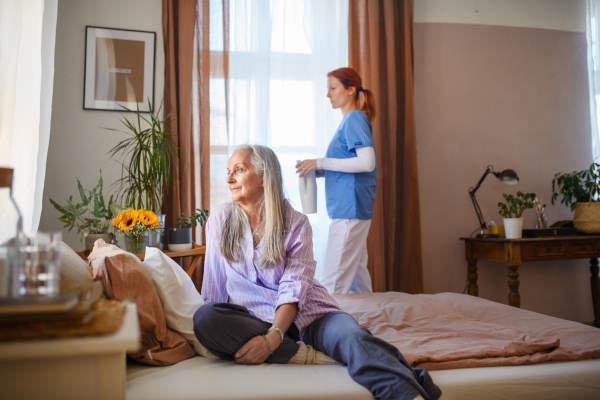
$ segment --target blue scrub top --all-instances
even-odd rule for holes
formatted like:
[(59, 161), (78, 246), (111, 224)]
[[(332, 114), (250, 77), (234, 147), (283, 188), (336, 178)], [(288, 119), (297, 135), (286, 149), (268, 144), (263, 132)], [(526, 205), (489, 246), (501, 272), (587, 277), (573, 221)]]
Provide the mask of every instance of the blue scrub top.
[[(375, 168), (372, 172), (354, 173), (348, 173), (325, 170), (325, 183), (326, 201), (328, 214), (331, 219), (345, 219), (356, 218), (364, 220), (372, 219), (378, 167), (376, 162)], [(371, 123), (365, 113), (359, 110), (352, 110), (345, 115), (328, 147), (325, 157), (343, 159), (357, 157), (355, 148), (364, 147), (374, 147)]]

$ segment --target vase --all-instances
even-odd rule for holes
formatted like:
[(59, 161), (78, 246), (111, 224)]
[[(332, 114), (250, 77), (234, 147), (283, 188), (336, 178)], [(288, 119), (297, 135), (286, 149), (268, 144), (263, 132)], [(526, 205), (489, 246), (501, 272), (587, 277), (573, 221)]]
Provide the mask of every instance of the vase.
[[(163, 251), (165, 241), (164, 237), (165, 233), (163, 228), (163, 231), (155, 232), (150, 232), (149, 234), (148, 247), (156, 247)], [(161, 214), (157, 216), (160, 222), (160, 224), (164, 229), (166, 217), (166, 214)]]
[(126, 251), (130, 252), (134, 254), (145, 254), (146, 248), (148, 244), (148, 233), (146, 233), (141, 236), (137, 237), (132, 235), (125, 235), (124, 239)]

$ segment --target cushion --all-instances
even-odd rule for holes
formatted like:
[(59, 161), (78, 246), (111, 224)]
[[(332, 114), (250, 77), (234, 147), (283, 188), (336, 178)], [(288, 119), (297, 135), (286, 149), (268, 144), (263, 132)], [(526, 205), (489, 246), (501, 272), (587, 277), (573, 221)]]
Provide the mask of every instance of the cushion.
[(194, 349), (190, 345), (182, 336), (167, 327), (165, 317), (161, 303), (151, 278), (139, 259), (131, 253), (124, 251), (113, 245), (107, 244), (100, 239), (95, 242), (94, 249), (88, 257), (94, 273), (94, 278), (102, 283), (105, 293), (108, 297), (118, 300), (131, 300), (136, 302), (141, 335), (141, 348), (137, 351), (127, 353), (130, 357), (140, 362), (152, 365), (170, 365), (182, 361), (195, 355)]
[(64, 294), (72, 292), (81, 293), (87, 293), (93, 282), (92, 274), (86, 262), (72, 249), (65, 243), (61, 242), (60, 248), (61, 256), (60, 281), (60, 293)]
[(193, 326), (193, 316), (197, 309), (204, 303), (193, 282), (183, 268), (157, 248), (147, 247), (143, 264), (148, 272), (153, 282), (162, 304), (168, 327), (175, 331), (185, 338), (199, 355), (212, 358), (217, 358), (199, 343), (194, 333)]

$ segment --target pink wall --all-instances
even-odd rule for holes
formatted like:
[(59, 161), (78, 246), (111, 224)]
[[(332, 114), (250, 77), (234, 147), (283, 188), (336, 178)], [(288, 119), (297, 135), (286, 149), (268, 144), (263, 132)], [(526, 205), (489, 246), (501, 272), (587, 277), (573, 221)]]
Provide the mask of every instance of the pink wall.
[[(476, 194), (487, 221), (502, 222), (497, 205), (503, 193), (534, 192), (539, 196), (544, 193), (549, 223), (573, 217), (565, 205), (550, 205), (551, 182), (555, 173), (584, 169), (592, 162), (587, 78), (585, 33), (540, 29), (444, 23), (416, 23), (414, 36), (415, 54), (415, 101), (421, 197), (421, 211), (425, 293), (462, 292), (467, 281), (463, 242), (457, 239), (468, 236), (479, 224), (466, 190), (477, 183), (489, 163), (499, 170), (511, 167), (520, 173), (521, 181), (517, 186), (505, 186), (489, 176)], [(521, 308), (576, 321), (592, 321), (593, 317), (588, 260), (524, 264), (520, 269)], [(479, 293), (482, 298), (508, 304), (507, 268), (501, 263), (479, 262)], [(525, 211), (525, 227), (533, 228), (533, 210)]]

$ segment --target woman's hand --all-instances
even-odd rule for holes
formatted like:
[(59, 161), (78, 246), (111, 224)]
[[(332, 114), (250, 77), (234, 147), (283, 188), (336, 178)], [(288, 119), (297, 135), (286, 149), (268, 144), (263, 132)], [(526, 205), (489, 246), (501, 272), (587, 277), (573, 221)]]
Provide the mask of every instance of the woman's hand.
[(298, 161), (296, 165), (297, 171), (295, 172), (300, 174), (299, 177), (303, 177), (307, 175), (309, 172), (317, 170), (317, 160), (315, 159), (307, 159), (309, 160)]
[[(256, 364), (254, 365), (262, 364), (270, 355), (269, 351), (265, 342), (265, 338), (261, 336), (256, 336), (243, 345), (236, 353), (234, 356), (235, 361), (239, 364)], [(271, 347), (271, 351), (275, 351), (275, 346), (278, 340), (275, 342), (268, 341)]]

